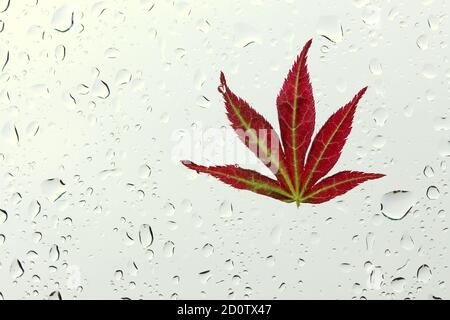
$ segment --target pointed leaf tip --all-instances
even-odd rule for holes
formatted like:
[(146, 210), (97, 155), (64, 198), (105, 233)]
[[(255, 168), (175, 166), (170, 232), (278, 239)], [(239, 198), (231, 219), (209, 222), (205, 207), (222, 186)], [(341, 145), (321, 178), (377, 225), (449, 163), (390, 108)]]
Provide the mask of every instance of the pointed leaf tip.
[(218, 87), (218, 91), (222, 94), (226, 93), (227, 85), (224, 73), (221, 70), (220, 75), (220, 85)]

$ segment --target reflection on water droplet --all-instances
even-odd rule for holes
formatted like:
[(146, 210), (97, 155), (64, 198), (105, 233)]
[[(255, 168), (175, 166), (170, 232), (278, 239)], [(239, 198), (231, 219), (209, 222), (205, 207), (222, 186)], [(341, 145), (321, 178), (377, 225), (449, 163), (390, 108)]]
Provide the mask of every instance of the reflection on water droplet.
[(435, 186), (430, 186), (427, 190), (426, 194), (429, 200), (435, 200), (439, 199), (440, 195), (440, 193), (439, 189)]
[(400, 220), (404, 218), (411, 210), (414, 203), (414, 198), (412, 192), (399, 190), (384, 194), (381, 200), (381, 211), (384, 216), (392, 220)]

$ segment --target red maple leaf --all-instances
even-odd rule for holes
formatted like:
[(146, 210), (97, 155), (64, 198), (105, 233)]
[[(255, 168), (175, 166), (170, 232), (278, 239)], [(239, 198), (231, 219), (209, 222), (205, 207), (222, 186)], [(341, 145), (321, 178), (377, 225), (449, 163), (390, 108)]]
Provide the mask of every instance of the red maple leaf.
[(357, 104), (366, 91), (367, 87), (360, 90), (351, 101), (334, 113), (321, 128), (311, 143), (315, 122), (315, 110), (313, 92), (307, 67), (307, 53), (313, 41), (309, 40), (298, 56), (286, 78), (276, 101), (281, 135), (281, 140), (268, 121), (258, 113), (244, 100), (234, 94), (228, 86), (223, 73), (221, 73), (219, 91), (223, 96), (228, 118), (239, 137), (273, 173), (276, 180), (251, 170), (241, 168), (237, 165), (215, 166), (204, 166), (195, 164), (190, 161), (181, 161), (185, 166), (193, 170), (211, 175), (225, 183), (237, 188), (251, 191), (286, 202), (295, 202), (298, 207), (302, 203), (322, 203), (343, 194), (366, 181), (383, 177), (383, 174), (368, 173), (353, 171), (343, 171), (324, 178), (337, 162), (352, 128), (352, 124)]

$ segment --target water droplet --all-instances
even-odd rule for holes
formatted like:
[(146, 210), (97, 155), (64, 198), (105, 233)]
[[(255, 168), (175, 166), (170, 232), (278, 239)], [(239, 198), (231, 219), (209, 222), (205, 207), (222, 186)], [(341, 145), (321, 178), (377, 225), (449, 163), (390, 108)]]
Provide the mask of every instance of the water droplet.
[(406, 250), (412, 250), (414, 247), (414, 242), (412, 238), (409, 234), (405, 233), (406, 234), (403, 234), (400, 241), (401, 245), (402, 248)]
[(55, 243), (50, 249), (49, 253), (49, 257), (50, 261), (55, 262), (57, 262), (59, 260), (60, 256), (60, 252), (59, 248)]
[(406, 281), (405, 279), (401, 277), (396, 277), (398, 278), (394, 278), (391, 282), (391, 286), (393, 291), (397, 293), (400, 293), (404, 291), (404, 287), (406, 283)]
[(414, 203), (414, 198), (412, 192), (400, 190), (392, 191), (384, 194), (381, 200), (381, 211), (384, 216), (392, 220), (400, 220), (404, 218), (411, 210)]
[(434, 176), (434, 169), (430, 166), (426, 165), (423, 171), (423, 173), (426, 177), (430, 178)]
[(344, 35), (343, 28), (339, 19), (337, 16), (321, 16), (318, 21), (316, 30), (318, 34), (330, 41), (336, 43), (342, 42)]
[(163, 212), (168, 216), (173, 216), (175, 213), (175, 207), (172, 203), (168, 202), (169, 203), (166, 203), (162, 209)]
[(108, 85), (105, 81), (98, 79), (97, 79), (93, 85), (91, 89), (91, 94), (101, 99), (105, 99), (109, 97), (110, 93), (110, 90)]
[(24, 273), (24, 269), (21, 263), (18, 259), (16, 259), (11, 263), (10, 270), (10, 274), (12, 278), (17, 279), (21, 277)]
[(46, 181), (42, 182), (41, 187), (43, 193), (47, 198), (50, 202), (54, 202), (61, 198), (66, 192), (66, 186), (64, 182), (62, 180), (53, 178), (52, 179), (44, 180)]
[(428, 49), (428, 37), (426, 35), (422, 35), (417, 38), (416, 43), (419, 49), (424, 50)]
[(214, 251), (214, 247), (210, 244), (208, 243), (204, 245), (202, 249), (202, 253), (204, 257), (208, 257), (212, 255)]
[(369, 63), (369, 69), (372, 74), (377, 76), (382, 74), (383, 70), (381, 62), (377, 59), (372, 59)]
[(58, 291), (52, 291), (54, 292), (50, 293), (49, 298), (49, 300), (62, 300), (62, 297), (60, 292)]
[(373, 113), (373, 118), (375, 122), (378, 126), (384, 126), (387, 120), (388, 116), (388, 114), (385, 108), (377, 108)]
[(439, 199), (440, 195), (440, 193), (439, 189), (435, 186), (430, 186), (427, 190), (426, 194), (429, 200), (435, 200)]
[(139, 174), (140, 178), (144, 179), (148, 179), (151, 175), (152, 171), (149, 165), (143, 165), (139, 167)]
[(139, 240), (142, 246), (145, 248), (149, 247), (153, 242), (154, 240), (153, 232), (151, 227), (147, 224), (142, 224), (139, 230)]
[(431, 64), (425, 64), (422, 70), (422, 74), (425, 78), (430, 79), (434, 79), (436, 76), (436, 72), (435, 67)]
[(168, 241), (164, 244), (163, 249), (164, 255), (168, 258), (172, 257), (174, 254), (175, 249), (175, 245), (172, 241)]
[(31, 219), (35, 219), (39, 214), (41, 211), (41, 205), (38, 200), (34, 200), (32, 201), (31, 201), (28, 207), (28, 214), (30, 215)]
[(119, 281), (123, 279), (123, 271), (121, 270), (116, 270), (114, 274), (114, 279), (117, 281)]
[(431, 280), (432, 274), (431, 268), (426, 264), (422, 264), (418, 269), (417, 274), (417, 278), (420, 282), (425, 283), (429, 282)]
[(222, 202), (219, 208), (219, 212), (221, 217), (231, 217), (233, 214), (233, 207), (232, 203), (226, 200)]
[(0, 210), (0, 224), (2, 224), (6, 222), (8, 218), (8, 214), (5, 210), (1, 209)]

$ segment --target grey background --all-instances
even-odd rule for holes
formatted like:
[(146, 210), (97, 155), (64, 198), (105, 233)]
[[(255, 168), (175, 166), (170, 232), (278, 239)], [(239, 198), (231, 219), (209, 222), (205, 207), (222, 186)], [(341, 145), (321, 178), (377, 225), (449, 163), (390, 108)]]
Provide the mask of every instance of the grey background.
[[(62, 299), (181, 298), (389, 299), (449, 297), (448, 168), (450, 118), (449, 3), (443, 0), (385, 1), (263, 1), (86, 1), (14, 0), (0, 16), (0, 137), (0, 209), (0, 237), (0, 298), (11, 299)], [(205, 176), (188, 171), (179, 164), (172, 151), (195, 128), (220, 128), (228, 125), (221, 98), (217, 90), (219, 71), (223, 69), (233, 90), (246, 99), (273, 124), (277, 124), (275, 100), (287, 71), (305, 42), (314, 38), (308, 59), (316, 102), (318, 127), (364, 85), (370, 86), (358, 109), (352, 133), (336, 168), (386, 173), (387, 177), (365, 184), (325, 204), (294, 206), (231, 188)], [(413, 206), (403, 220), (390, 220), (380, 212), (381, 202), (400, 216)], [(139, 230), (144, 223), (152, 227), (154, 238), (152, 245), (144, 234), (139, 239)], [(267, 172), (252, 159), (242, 165)], [(409, 191), (390, 198), (388, 193), (397, 190)], [(0, 11), (6, 9), (8, 1), (1, 0)]]

